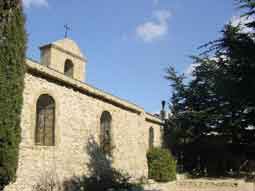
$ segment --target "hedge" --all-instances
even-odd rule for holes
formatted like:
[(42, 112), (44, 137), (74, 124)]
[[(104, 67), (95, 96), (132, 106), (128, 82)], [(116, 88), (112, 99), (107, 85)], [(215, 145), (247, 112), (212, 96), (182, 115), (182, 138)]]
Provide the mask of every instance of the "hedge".
[(176, 179), (176, 162), (169, 151), (166, 149), (157, 148), (153, 148), (149, 150), (147, 154), (148, 166), (148, 174), (149, 178), (159, 182), (167, 182), (172, 181)]

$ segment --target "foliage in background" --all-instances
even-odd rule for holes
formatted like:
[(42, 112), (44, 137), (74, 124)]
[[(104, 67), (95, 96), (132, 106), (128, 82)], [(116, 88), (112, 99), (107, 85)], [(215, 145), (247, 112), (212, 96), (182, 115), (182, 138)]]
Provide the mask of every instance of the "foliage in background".
[(148, 164), (149, 178), (159, 182), (165, 182), (174, 181), (176, 178), (176, 162), (169, 151), (166, 149), (157, 148), (153, 148), (148, 151), (147, 156)]
[(65, 181), (63, 187), (63, 191), (110, 191), (108, 190), (115, 191), (143, 191), (143, 187), (140, 184), (136, 183), (131, 183), (130, 181), (131, 177), (128, 175), (124, 173), (120, 172), (115, 169), (112, 169), (111, 173), (107, 175), (105, 174), (102, 176), (93, 176), (87, 177), (89, 176), (77, 177), (73, 177), (72, 179), (68, 180)]
[[(195, 68), (192, 74), (192, 78), (185, 81), (185, 77), (176, 73), (173, 67), (169, 67), (166, 74), (166, 79), (170, 80), (173, 91), (170, 107), (172, 112), (172, 117), (167, 123), (165, 136), (166, 142), (178, 159), (179, 166), (190, 172), (194, 171), (199, 174), (214, 176), (226, 175), (234, 171), (238, 174), (242, 169), (243, 164), (250, 160), (255, 160), (254, 145), (255, 141), (255, 90), (255, 54), (255, 43), (254, 39), (255, 35), (254, 31), (255, 27), (254, 21), (255, 11), (255, 0), (239, 0), (240, 7), (247, 11), (244, 15), (248, 23), (244, 25), (233, 26), (231, 22), (225, 26), (219, 39), (211, 42), (201, 47), (205, 50), (200, 56), (192, 57)], [(248, 30), (242, 30), (244, 26)], [(211, 154), (217, 152), (218, 154)]]
[(0, 190), (2, 190), (4, 186), (15, 179), (18, 157), (18, 149), (20, 141), (20, 118), (23, 98), (22, 98), (24, 78), (24, 66), (26, 46), (26, 33), (24, 27), (24, 21), (25, 23), (21, 2), (20, 0), (5, 0), (0, 2), (0, 114), (1, 112), (0, 119)]

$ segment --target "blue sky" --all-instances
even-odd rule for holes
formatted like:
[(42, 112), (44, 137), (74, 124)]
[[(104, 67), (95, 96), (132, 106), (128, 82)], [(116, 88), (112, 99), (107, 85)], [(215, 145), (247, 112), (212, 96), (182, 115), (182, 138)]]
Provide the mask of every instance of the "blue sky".
[(126, 99), (143, 107), (147, 111), (152, 112), (156, 112), (160, 110), (160, 104), (161, 100), (165, 100), (169, 101), (171, 94), (169, 83), (164, 78), (164, 69), (170, 65), (175, 66), (178, 72), (186, 72), (190, 70), (191, 61), (188, 56), (198, 54), (197, 46), (218, 38), (223, 25), (239, 14), (234, 0), (125, 0), (39, 0), (24, 0), (25, 12), (27, 19), (27, 31), (29, 36), (28, 51), (27, 53), (28, 57), (38, 60), (40, 54), (38, 46), (60, 39), (64, 37), (64, 24), (70, 25), (72, 29), (69, 33), (69, 37), (77, 42), (81, 49), (88, 58), (87, 73), (87, 83), (97, 87), (122, 98)]

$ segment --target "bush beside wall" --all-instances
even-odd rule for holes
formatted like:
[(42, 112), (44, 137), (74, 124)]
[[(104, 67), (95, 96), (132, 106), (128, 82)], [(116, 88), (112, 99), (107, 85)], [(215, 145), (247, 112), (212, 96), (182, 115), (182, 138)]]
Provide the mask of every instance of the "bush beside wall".
[(176, 179), (176, 162), (170, 152), (166, 149), (157, 148), (153, 148), (148, 151), (147, 156), (148, 164), (149, 178), (159, 182), (167, 182), (172, 181)]

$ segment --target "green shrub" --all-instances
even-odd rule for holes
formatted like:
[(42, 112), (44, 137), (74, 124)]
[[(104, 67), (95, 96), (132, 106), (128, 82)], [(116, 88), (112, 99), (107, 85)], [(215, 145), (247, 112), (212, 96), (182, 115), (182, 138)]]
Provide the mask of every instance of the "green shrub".
[(176, 179), (176, 162), (169, 151), (167, 149), (155, 148), (151, 148), (147, 154), (148, 166), (149, 174), (149, 178), (159, 182), (165, 182), (172, 181)]
[(24, 26), (25, 24), (25, 20), (20, 0), (1, 0), (0, 3), (0, 191), (11, 181), (15, 181), (16, 172), (18, 161), (18, 150), (21, 137), (20, 119), (23, 99), (22, 95), (23, 93), (25, 66), (26, 34)]
[(139, 183), (132, 183), (131, 178), (130, 176), (125, 173), (118, 171), (117, 170), (112, 168), (111, 171), (107, 172), (103, 172), (103, 173), (97, 176), (93, 176), (73, 177), (72, 179), (64, 181), (64, 191), (143, 191), (143, 186)]

